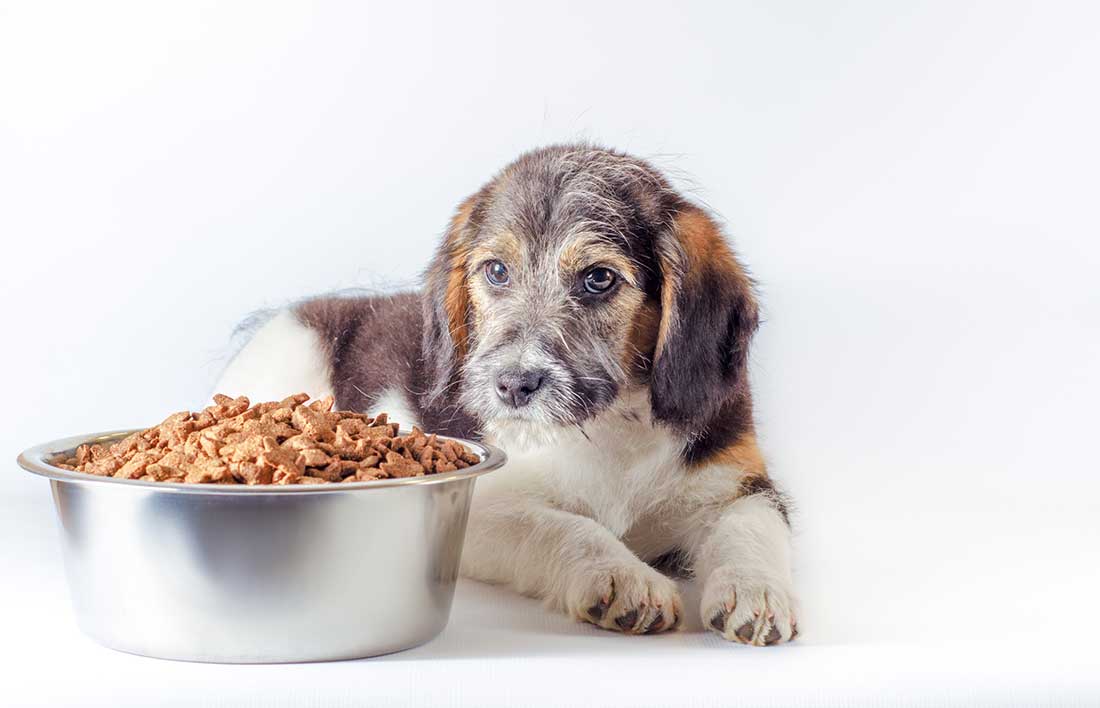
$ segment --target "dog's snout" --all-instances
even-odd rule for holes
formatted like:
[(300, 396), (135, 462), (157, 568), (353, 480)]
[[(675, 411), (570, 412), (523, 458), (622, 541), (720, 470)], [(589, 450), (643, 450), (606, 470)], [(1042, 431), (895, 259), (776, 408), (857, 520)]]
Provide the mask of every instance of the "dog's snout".
[(543, 384), (547, 373), (543, 370), (525, 370), (514, 368), (502, 370), (496, 377), (496, 388), (498, 396), (506, 403), (512, 407), (519, 408), (527, 405), (536, 392)]

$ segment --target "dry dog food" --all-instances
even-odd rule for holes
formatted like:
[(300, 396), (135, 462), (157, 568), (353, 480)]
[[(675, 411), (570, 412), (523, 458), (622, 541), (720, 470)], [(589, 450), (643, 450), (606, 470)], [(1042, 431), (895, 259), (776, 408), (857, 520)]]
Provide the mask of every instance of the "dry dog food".
[(398, 436), (399, 426), (382, 413), (374, 417), (357, 413), (332, 410), (334, 402), (331, 396), (308, 403), (309, 395), (300, 393), (280, 401), (251, 405), (248, 398), (215, 394), (213, 404), (197, 414), (187, 411), (173, 414), (157, 426), (133, 434), (107, 447), (97, 444), (79, 446), (74, 455), (53, 462), (58, 467), (94, 475), (165, 482), (238, 484), (307, 484), (349, 482), (418, 476), (458, 470), (480, 462), (480, 458), (462, 444), (428, 435), (414, 427), (410, 434)]

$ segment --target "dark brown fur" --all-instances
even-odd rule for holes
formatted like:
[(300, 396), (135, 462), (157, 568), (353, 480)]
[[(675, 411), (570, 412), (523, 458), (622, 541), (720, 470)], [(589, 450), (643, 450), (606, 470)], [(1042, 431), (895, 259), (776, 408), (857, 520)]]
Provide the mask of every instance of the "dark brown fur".
[(761, 495), (769, 501), (781, 515), (784, 521), (789, 524), (789, 515), (787, 497), (777, 490), (773, 482), (764, 474), (746, 476), (741, 483), (741, 496), (746, 497), (754, 495)]
[(418, 293), (404, 293), (389, 296), (330, 298), (315, 299), (298, 306), (296, 313), (300, 320), (317, 331), (328, 349), (332, 367), (332, 378), (337, 405), (342, 409), (369, 410), (385, 390), (396, 388), (407, 391), (422, 424), (428, 430), (458, 437), (478, 437), (476, 421), (458, 408), (443, 401), (429, 405), (425, 383), (429, 378), (421, 348), (423, 327), (422, 298)]

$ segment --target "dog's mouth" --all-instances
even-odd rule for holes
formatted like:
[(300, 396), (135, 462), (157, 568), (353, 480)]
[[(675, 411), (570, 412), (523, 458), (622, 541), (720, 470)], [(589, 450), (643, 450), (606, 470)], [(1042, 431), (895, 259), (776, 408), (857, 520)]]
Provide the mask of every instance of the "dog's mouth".
[(484, 432), (488, 434), (495, 443), (505, 446), (509, 451), (519, 451), (551, 446), (573, 433), (579, 431), (583, 432), (583, 426), (580, 422), (555, 420), (551, 421), (543, 419), (539, 420), (515, 414), (492, 417), (484, 422)]

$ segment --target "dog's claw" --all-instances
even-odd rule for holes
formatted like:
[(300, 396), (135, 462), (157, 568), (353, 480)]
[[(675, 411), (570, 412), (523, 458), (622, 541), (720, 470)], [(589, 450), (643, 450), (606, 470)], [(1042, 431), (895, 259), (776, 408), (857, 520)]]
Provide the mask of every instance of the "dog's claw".
[(663, 614), (655, 619), (643, 632), (647, 634), (659, 632), (663, 628), (665, 623)]

